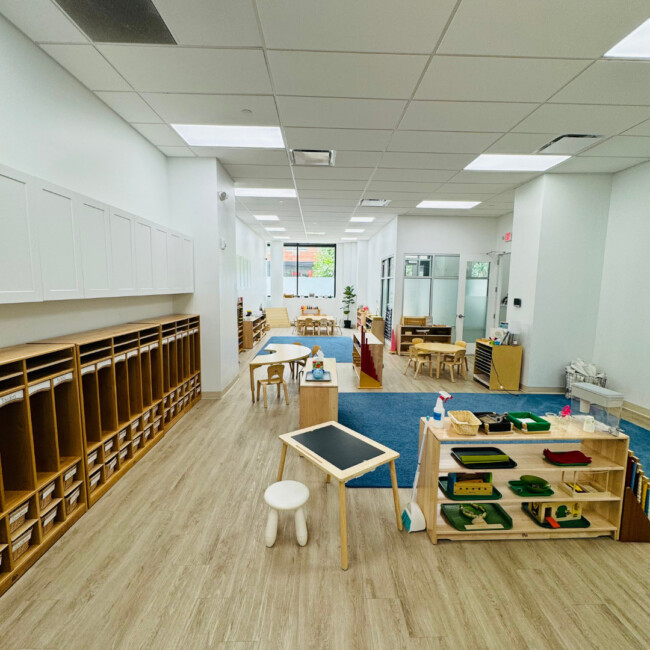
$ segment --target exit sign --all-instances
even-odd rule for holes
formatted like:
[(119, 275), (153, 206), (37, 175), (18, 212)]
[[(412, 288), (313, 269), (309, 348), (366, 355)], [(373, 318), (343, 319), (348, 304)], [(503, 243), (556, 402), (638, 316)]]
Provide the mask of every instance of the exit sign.
[(512, 234), (511, 232), (507, 232), (506, 234), (505, 232), (504, 241), (507, 242), (511, 242), (512, 238)]

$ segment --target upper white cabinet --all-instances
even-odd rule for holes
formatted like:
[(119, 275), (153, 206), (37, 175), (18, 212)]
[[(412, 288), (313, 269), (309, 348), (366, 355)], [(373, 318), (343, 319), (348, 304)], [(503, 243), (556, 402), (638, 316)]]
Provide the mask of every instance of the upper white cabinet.
[(110, 216), (111, 244), (113, 275), (113, 284), (114, 296), (136, 295), (136, 284), (134, 240), (134, 218), (127, 213), (112, 209)]
[(75, 221), (74, 200), (73, 195), (54, 186), (42, 185), (36, 190), (35, 205), (36, 222), (38, 226), (38, 235), (44, 300), (63, 300), (83, 297), (80, 249)]
[(77, 203), (77, 226), (82, 259), (83, 289), (85, 298), (107, 297), (112, 295), (111, 251), (110, 214), (108, 206), (80, 198)]
[(0, 239), (0, 303), (29, 302), (42, 300), (42, 293), (38, 249), (35, 237), (36, 230), (29, 207), (30, 200), (28, 182), (28, 177), (5, 168), (0, 167)]
[(0, 165), (0, 304), (7, 303), (193, 292), (194, 279), (193, 239), (187, 236), (105, 204)]

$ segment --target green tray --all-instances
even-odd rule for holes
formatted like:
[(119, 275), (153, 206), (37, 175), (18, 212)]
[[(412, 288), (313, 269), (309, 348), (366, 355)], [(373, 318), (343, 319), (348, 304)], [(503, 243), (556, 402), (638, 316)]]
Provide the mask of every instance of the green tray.
[(552, 461), (544, 457), (545, 462), (546, 462), (555, 466), (560, 467), (585, 467), (591, 464), (591, 462), (587, 463), (560, 463)]
[[(533, 432), (546, 431), (550, 430), (550, 422), (536, 415), (529, 412), (510, 412), (506, 414), (507, 419), (511, 421), (518, 429), (524, 432)], [(531, 419), (535, 421), (532, 423), (522, 423), (522, 419)]]
[[(586, 528), (590, 527), (590, 522), (586, 517), (582, 516), (581, 519), (577, 520), (557, 522), (561, 528)], [(522, 504), (522, 509), (538, 526), (552, 530), (556, 530), (549, 524), (547, 522), (541, 523), (535, 518), (533, 514), (528, 511), (527, 504)]]
[[(498, 528), (493, 528), (489, 527), (483, 528), (471, 526), (471, 520), (460, 513), (460, 505), (452, 504), (445, 504), (441, 505), (441, 511), (444, 518), (455, 528), (460, 531), (474, 532), (483, 530), (487, 532), (494, 530), (510, 530), (513, 526), (512, 519), (500, 505), (492, 503), (487, 503), (483, 505), (487, 512), (486, 521), (488, 525), (502, 525)], [(470, 528), (466, 527), (470, 524)]]
[(531, 491), (525, 488), (523, 482), (519, 481), (509, 481), (508, 483), (510, 488), (517, 496), (524, 497), (546, 497), (554, 495), (554, 491), (550, 488), (546, 490), (542, 491)]
[(492, 501), (501, 499), (502, 495), (498, 489), (493, 486), (493, 494), (488, 496), (473, 495), (467, 496), (460, 496), (447, 492), (447, 484), (448, 476), (439, 476), (439, 486), (447, 498), (456, 501), (470, 502), (483, 501)]

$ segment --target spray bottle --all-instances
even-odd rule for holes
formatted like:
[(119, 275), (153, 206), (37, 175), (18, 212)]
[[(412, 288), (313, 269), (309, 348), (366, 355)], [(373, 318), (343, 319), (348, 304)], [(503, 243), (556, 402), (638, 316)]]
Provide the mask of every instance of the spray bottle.
[(443, 428), (444, 425), (445, 411), (444, 403), (453, 397), (450, 394), (444, 391), (440, 391), (437, 400), (434, 410), (433, 415), (433, 426), (437, 428)]

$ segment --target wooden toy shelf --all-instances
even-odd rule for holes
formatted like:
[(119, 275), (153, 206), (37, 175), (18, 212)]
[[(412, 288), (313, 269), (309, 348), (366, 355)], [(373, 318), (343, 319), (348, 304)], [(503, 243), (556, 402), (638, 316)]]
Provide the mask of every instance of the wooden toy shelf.
[[(429, 427), (424, 449), (417, 498), (427, 523), (427, 532), (434, 545), (441, 539), (460, 540), (493, 539), (540, 539), (611, 536), (618, 540), (619, 536), (629, 438), (623, 434), (616, 437), (603, 433), (586, 433), (574, 425), (564, 432), (554, 430), (532, 434), (520, 433), (462, 436), (450, 431), (448, 419), (444, 429), (436, 429), (422, 417), (420, 423), (420, 443), (426, 426)], [(441, 504), (460, 503), (445, 496), (438, 486), (439, 477), (450, 472), (470, 472), (451, 457), (451, 447), (476, 445), (477, 443), (497, 447), (517, 462), (517, 468), (482, 470), (491, 471), (493, 484), (503, 495), (501, 499), (481, 500), (481, 503), (499, 503), (513, 520), (513, 529), (458, 530), (444, 519), (440, 510)], [(521, 508), (522, 504), (532, 501), (555, 502), (580, 502), (585, 515), (591, 524), (589, 528), (546, 529), (536, 524)], [(510, 490), (508, 481), (517, 479), (524, 474), (539, 475), (549, 482), (554, 492), (553, 496), (519, 497)], [(583, 467), (559, 467), (546, 462), (541, 453), (546, 447), (556, 451), (579, 449), (593, 458), (591, 464)], [(560, 489), (560, 482), (580, 480), (596, 483), (603, 490), (597, 493), (571, 494)], [(514, 444), (523, 441), (528, 444)]]
[(476, 345), (473, 379), (492, 390), (519, 390), (523, 348), (519, 346), (502, 345), (492, 346), (486, 340), (478, 339)]
[(362, 342), (361, 330), (356, 330), (353, 336), (353, 367), (359, 378), (359, 383), (358, 388), (365, 389), (382, 389), (383, 365), (383, 356), (384, 342), (371, 333), (364, 333), (365, 351)]
[(7, 590), (86, 510), (85, 481), (82, 438), (78, 394), (78, 377), (74, 349), (71, 345), (32, 344), (0, 349), (0, 594)]
[(267, 326), (266, 317), (265, 313), (260, 315), (245, 318), (243, 322), (243, 345), (244, 349), (252, 349), (255, 345), (261, 341), (264, 336)]
[(421, 338), (427, 343), (451, 343), (452, 335), (452, 327), (432, 325), (434, 326), (406, 324), (402, 323), (399, 327), (397, 333), (397, 347), (399, 355), (407, 355), (410, 347), (414, 338)]

